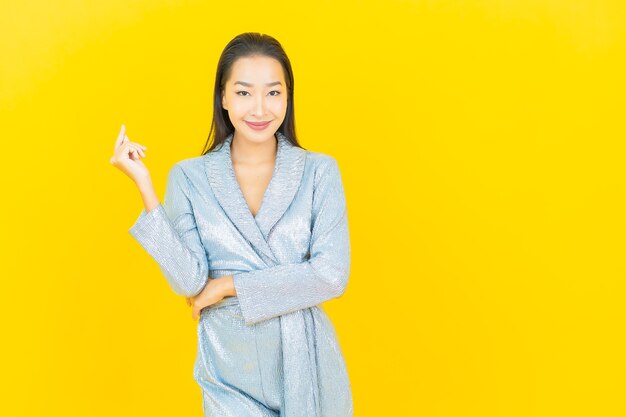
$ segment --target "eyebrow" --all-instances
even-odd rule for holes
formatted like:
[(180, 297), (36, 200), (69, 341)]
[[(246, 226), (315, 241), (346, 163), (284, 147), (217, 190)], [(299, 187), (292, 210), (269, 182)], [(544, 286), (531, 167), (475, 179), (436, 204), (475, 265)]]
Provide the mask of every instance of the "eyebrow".
[[(242, 81), (237, 81), (233, 83), (235, 84), (239, 84), (243, 85), (247, 87), (252, 87), (252, 84)], [(279, 81), (273, 81), (275, 82), (266, 83), (266, 86), (281, 85), (283, 84)]]

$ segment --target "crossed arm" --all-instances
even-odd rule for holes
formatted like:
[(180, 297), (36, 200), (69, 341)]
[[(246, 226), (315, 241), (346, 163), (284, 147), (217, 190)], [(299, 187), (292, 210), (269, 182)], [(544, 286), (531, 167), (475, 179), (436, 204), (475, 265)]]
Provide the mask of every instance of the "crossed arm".
[(314, 306), (327, 300), (341, 296), (346, 289), (350, 268), (350, 245), (345, 196), (339, 168), (335, 158), (328, 158), (316, 182), (313, 198), (312, 229), (308, 260), (298, 263), (277, 265), (269, 268), (245, 272), (209, 280), (206, 253), (199, 236), (189, 197), (189, 183), (181, 167), (176, 164), (168, 175), (164, 204), (159, 204), (149, 211), (144, 210), (130, 230), (131, 234), (159, 264), (160, 268), (174, 292), (197, 302), (199, 306), (205, 303), (212, 304), (229, 295), (237, 296), (246, 324), (251, 324), (297, 310)]

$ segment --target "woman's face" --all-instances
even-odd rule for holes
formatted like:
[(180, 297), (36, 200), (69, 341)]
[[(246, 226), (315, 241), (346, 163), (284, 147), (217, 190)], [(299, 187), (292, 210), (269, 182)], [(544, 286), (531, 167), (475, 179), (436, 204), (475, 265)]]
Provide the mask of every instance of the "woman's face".
[[(236, 60), (233, 65), (230, 78), (226, 81), (222, 96), (222, 107), (228, 111), (229, 118), (235, 129), (235, 136), (248, 141), (259, 143), (273, 139), (276, 132), (284, 120), (287, 107), (287, 89), (281, 64), (273, 58), (265, 56), (256, 56), (252, 57), (243, 57)], [(257, 130), (250, 126), (247, 122), (269, 122), (264, 129)]]

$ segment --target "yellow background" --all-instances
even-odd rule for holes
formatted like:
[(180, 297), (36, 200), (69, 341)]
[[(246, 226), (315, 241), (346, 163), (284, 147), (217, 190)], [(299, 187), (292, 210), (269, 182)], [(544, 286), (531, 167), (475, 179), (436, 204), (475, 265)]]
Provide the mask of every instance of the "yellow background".
[(127, 233), (143, 206), (140, 195), (130, 180), (108, 163), (121, 122), (131, 139), (149, 147), (147, 160), (158, 193), (162, 198), (167, 170), (178, 160), (199, 155), (209, 131), (216, 64), (224, 45), (240, 32), (257, 31), (275, 36), (287, 51), (294, 68), (298, 136), (304, 147), (338, 158), (347, 195), (352, 242), (352, 271), (347, 293), (324, 304), (337, 329), (352, 381), (356, 417), (377, 416), (625, 416), (625, 228), (624, 144), (626, 4), (619, 0), (525, 0), (249, 2), (167, 1), (3, 1), (0, 11), (0, 98), (2, 142), (2, 363), (0, 416), (202, 416), (200, 389), (191, 377), (197, 337), (189, 306), (171, 291), (153, 260)]

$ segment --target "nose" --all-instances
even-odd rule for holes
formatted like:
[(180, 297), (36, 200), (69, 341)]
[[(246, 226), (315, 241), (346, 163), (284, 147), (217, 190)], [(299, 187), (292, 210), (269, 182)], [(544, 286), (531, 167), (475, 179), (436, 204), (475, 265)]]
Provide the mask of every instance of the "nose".
[(265, 110), (266, 106), (265, 97), (261, 95), (257, 95), (257, 99), (255, 104), (255, 111), (256, 115), (261, 117), (265, 114)]

